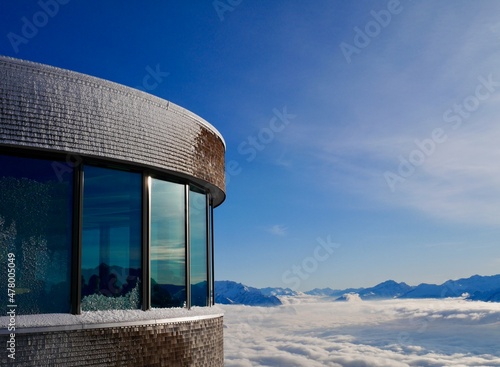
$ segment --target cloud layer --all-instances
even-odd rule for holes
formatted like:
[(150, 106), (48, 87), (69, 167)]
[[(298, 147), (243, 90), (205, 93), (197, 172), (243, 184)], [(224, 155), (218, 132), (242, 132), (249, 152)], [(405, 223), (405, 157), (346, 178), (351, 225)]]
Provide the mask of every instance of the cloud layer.
[(370, 366), (391, 367), (416, 366), (420, 367), (443, 366), (500, 366), (500, 304), (494, 303), (472, 302), (454, 299), (438, 300), (400, 300), (349, 302), (333, 302), (314, 297), (285, 299), (286, 305), (274, 308), (239, 306), (223, 306), (225, 313), (225, 365), (242, 367), (257, 366), (298, 366), (311, 367), (330, 366), (357, 367)]

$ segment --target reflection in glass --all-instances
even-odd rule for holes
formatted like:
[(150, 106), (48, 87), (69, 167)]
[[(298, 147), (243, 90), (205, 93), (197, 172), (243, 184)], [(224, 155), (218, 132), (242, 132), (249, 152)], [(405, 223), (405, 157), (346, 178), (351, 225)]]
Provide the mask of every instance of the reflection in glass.
[(214, 291), (215, 287), (214, 280), (214, 247), (213, 240), (214, 236), (213, 231), (213, 207), (214, 206), (210, 205), (208, 216), (209, 215), (207, 226), (208, 225), (209, 234), (208, 237), (208, 260), (209, 258), (208, 264), (209, 268), (208, 273), (209, 295), (209, 306), (213, 306), (215, 303), (215, 296)]
[(151, 307), (183, 307), (186, 300), (186, 273), (185, 269), (186, 261), (185, 218), (185, 185), (155, 179), (151, 179), (151, 205), (150, 228), (150, 262), (151, 284)]
[(190, 259), (191, 271), (190, 275), (191, 303), (192, 306), (208, 306), (208, 294), (207, 241), (207, 199), (205, 194), (194, 191), (192, 188), (189, 193), (190, 247)]
[(82, 237), (82, 294), (81, 309), (85, 311), (111, 309), (136, 309), (141, 306), (140, 295), (141, 267), (141, 230), (142, 174), (90, 166), (84, 166), (84, 175)]
[[(9, 252), (15, 254), (16, 276), (15, 298), (17, 306), (16, 314), (57, 313), (68, 313), (71, 309), (70, 290), (71, 284), (70, 275), (72, 232), (72, 203), (73, 169), (62, 162), (0, 155), (0, 264), (5, 271), (7, 265), (7, 256)], [(0, 271), (0, 283), (7, 286), (7, 272)], [(5, 316), (6, 302), (0, 304), (1, 314)]]

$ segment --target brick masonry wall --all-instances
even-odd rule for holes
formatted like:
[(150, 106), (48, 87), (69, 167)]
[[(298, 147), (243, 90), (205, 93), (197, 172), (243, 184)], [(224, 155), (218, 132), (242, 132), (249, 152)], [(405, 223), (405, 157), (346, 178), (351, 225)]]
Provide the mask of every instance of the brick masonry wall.
[(5, 347), (8, 339), (7, 335), (0, 335), (0, 342), (3, 347), (1, 359), (1, 366), (39, 367), (50, 366), (70, 367), (99, 366), (124, 366), (137, 367), (146, 366), (150, 367), (163, 366), (224, 366), (223, 345), (223, 316), (206, 319), (167, 324), (115, 327), (80, 330), (36, 333), (16, 333), (16, 360), (8, 359)]
[(146, 166), (166, 171), (198, 183), (212, 191), (217, 206), (224, 200), (225, 194), (224, 142), (217, 130), (200, 117), (177, 105), (140, 91), (111, 82), (74, 72), (30, 62), (0, 56), (0, 145), (42, 149), (92, 157), (104, 158)]

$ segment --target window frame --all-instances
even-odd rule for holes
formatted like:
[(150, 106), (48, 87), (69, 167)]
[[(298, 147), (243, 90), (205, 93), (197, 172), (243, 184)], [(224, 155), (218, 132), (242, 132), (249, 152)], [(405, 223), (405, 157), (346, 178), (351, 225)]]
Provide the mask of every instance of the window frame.
[(144, 311), (151, 309), (150, 278), (150, 245), (151, 191), (150, 178), (153, 178), (184, 185), (185, 191), (185, 236), (186, 240), (185, 251), (186, 261), (185, 265), (186, 297), (186, 309), (192, 308), (190, 283), (191, 263), (190, 259), (191, 251), (189, 204), (189, 191), (193, 190), (206, 195), (206, 215), (205, 219), (206, 237), (207, 299), (206, 308), (215, 305), (214, 236), (214, 213), (213, 197), (208, 189), (190, 179), (157, 169), (119, 161), (87, 156), (76, 153), (67, 153), (29, 147), (9, 146), (2, 145), (0, 149), (0, 154), (14, 157), (51, 160), (65, 164), (73, 171), (72, 193), (71, 244), (71, 253), (69, 261), (71, 265), (70, 276), (71, 289), (70, 294), (70, 313), (77, 315), (81, 314), (81, 295), (82, 287), (81, 282), (83, 215), (83, 194), (85, 179), (83, 172), (83, 166), (88, 165), (117, 170), (138, 173), (142, 175), (141, 234), (142, 275), (141, 288), (142, 304), (140, 308)]
[[(188, 187), (188, 194), (192, 191), (196, 193), (201, 194), (205, 196), (205, 251), (206, 257), (205, 261), (206, 273), (206, 278), (207, 286), (205, 298), (206, 299), (205, 303), (206, 305), (201, 307), (212, 307), (211, 297), (214, 288), (212, 285), (213, 274), (212, 276), (213, 254), (211, 248), (211, 229), (213, 222), (211, 215), (210, 209), (211, 205), (211, 200), (210, 193), (197, 185), (191, 184)], [(189, 289), (191, 293), (191, 283), (189, 283)], [(191, 238), (189, 242), (189, 247), (191, 247)], [(190, 217), (188, 216), (188, 222), (190, 222)], [(188, 228), (189, 233), (191, 228)], [(190, 266), (190, 271), (193, 268)]]
[[(126, 165), (116, 164), (104, 161), (89, 159), (83, 159), (78, 163), (78, 168), (80, 172), (80, 179), (78, 183), (81, 187), (79, 187), (79, 198), (78, 196), (79, 208), (78, 219), (79, 223), (77, 237), (78, 235), (78, 259), (79, 265), (75, 273), (78, 272), (78, 276), (74, 280), (74, 287), (79, 289), (78, 303), (75, 306), (78, 312), (77, 314), (81, 314), (81, 303), (82, 299), (81, 294), (81, 272), (83, 244), (83, 218), (84, 196), (85, 182), (84, 167), (87, 166), (104, 169), (132, 173), (140, 175), (141, 189), (140, 187), (141, 202), (139, 206), (141, 223), (139, 223), (140, 232), (140, 250), (141, 258), (140, 262), (141, 270), (140, 274), (144, 277), (144, 268), (141, 267), (144, 265), (145, 237), (145, 231), (147, 234), (148, 223), (144, 221), (144, 189), (144, 171), (139, 168)], [(140, 285), (140, 289), (139, 293), (141, 297), (144, 295), (145, 280), (141, 278)], [(145, 300), (141, 298), (141, 305), (138, 309), (145, 310)]]

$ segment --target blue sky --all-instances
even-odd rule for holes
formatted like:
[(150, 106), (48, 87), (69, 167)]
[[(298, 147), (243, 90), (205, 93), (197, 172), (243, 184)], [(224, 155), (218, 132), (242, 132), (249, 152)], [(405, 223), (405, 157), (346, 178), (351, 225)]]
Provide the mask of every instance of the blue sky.
[[(0, 3), (0, 54), (65, 68), (141, 89), (189, 109), (212, 123), (223, 135), (227, 143), (228, 181), (226, 202), (216, 210), (216, 278), (234, 280), (257, 287), (278, 286), (307, 290), (316, 287), (338, 288), (368, 286), (389, 279), (415, 284), (422, 282), (442, 282), (450, 278), (496, 274), (500, 266), (500, 172), (498, 168), (500, 128), (500, 3), (496, 1), (406, 1), (273, 0), (169, 1), (143, 2), (128, 0), (117, 2), (62, 0), (31, 1), (5, 0)], [(145, 77), (155, 73), (155, 83)]]

